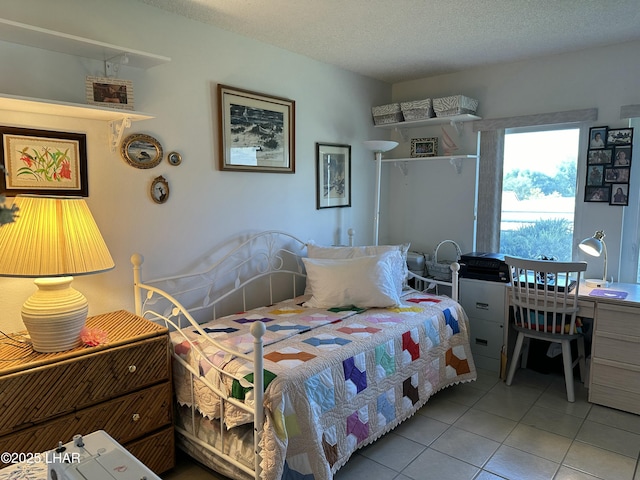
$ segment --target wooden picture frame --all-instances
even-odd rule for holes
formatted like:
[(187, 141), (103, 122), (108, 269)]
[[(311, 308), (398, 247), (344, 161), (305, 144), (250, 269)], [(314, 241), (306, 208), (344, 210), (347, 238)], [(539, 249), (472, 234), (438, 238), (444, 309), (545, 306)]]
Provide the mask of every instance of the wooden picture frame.
[(413, 158), (426, 157), (430, 157), (437, 156), (438, 152), (438, 139), (436, 136), (431, 138), (417, 138), (411, 140), (411, 147), (410, 156)]
[(0, 176), (0, 194), (10, 196), (21, 194), (78, 196), (88, 197), (87, 155), (86, 138), (85, 134), (0, 126), (0, 162), (6, 174)]
[(132, 81), (104, 77), (86, 76), (86, 99), (88, 104), (106, 107), (133, 110), (134, 106), (133, 84)]
[(148, 169), (157, 166), (161, 161), (163, 157), (163, 150), (161, 145), (157, 139), (149, 135), (143, 134), (132, 134), (125, 138), (121, 145), (121, 155), (128, 164), (136, 168), (143, 169)]
[(240, 89), (226, 85), (218, 84), (219, 170), (234, 171), (285, 173), (295, 173), (295, 101)]
[(318, 142), (316, 145), (316, 209), (343, 207), (351, 207), (351, 146), (347, 145), (330, 143), (322, 143)]

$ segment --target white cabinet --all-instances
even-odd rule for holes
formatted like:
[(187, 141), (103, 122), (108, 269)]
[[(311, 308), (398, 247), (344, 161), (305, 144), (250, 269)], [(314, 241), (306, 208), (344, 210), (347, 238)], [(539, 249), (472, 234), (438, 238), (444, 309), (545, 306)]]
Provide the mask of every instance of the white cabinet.
[(464, 278), (459, 279), (460, 286), (459, 301), (469, 318), (471, 337), (471, 348), (476, 366), (499, 373), (502, 347), (505, 342), (504, 324), (508, 314), (507, 289), (507, 284), (503, 283)]

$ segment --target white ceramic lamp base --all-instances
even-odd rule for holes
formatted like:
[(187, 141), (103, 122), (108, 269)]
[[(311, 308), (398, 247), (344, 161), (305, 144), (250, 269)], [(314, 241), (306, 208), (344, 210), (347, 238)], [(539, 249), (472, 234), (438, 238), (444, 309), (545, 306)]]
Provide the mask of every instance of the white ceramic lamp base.
[(88, 302), (82, 294), (70, 286), (73, 277), (38, 278), (34, 282), (39, 288), (24, 304), (22, 310), (22, 318), (31, 338), (34, 350), (39, 352), (50, 353), (73, 349), (81, 344), (80, 333), (85, 324), (88, 312)]

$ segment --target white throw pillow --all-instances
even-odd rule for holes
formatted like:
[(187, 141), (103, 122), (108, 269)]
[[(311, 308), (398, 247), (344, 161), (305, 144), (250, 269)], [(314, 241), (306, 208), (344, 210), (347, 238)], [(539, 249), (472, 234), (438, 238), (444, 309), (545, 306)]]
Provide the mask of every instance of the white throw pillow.
[[(367, 256), (373, 256), (395, 251), (400, 252), (401, 258), (392, 265), (395, 281), (400, 283), (401, 288), (405, 286), (408, 279), (408, 269), (406, 261), (410, 244), (390, 245), (361, 246), (343, 247), (332, 247), (316, 245), (312, 240), (307, 245), (307, 254), (309, 258), (322, 259), (349, 259)], [(305, 290), (305, 294), (311, 294), (314, 292), (307, 278), (307, 285)]]
[(313, 293), (312, 297), (306, 302), (305, 306), (317, 308), (327, 308), (354, 305), (361, 308), (372, 307), (389, 307), (399, 304), (400, 300), (401, 285), (397, 281), (397, 275), (393, 276), (392, 267), (402, 261), (401, 254), (397, 250), (374, 256), (368, 256), (346, 259), (323, 259), (303, 258), (307, 273), (307, 282)]

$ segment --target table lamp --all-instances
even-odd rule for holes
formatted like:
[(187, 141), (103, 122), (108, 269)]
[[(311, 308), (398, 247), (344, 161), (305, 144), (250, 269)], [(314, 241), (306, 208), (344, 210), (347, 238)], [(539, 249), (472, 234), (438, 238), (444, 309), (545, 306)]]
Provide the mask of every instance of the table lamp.
[(84, 199), (77, 197), (25, 196), (16, 196), (14, 204), (18, 209), (18, 217), (15, 222), (0, 227), (0, 275), (12, 277), (34, 277), (38, 289), (22, 306), (22, 318), (29, 334), (35, 351), (48, 353), (68, 350), (81, 345), (80, 333), (85, 324), (88, 311), (88, 302), (82, 294), (70, 286), (74, 276), (101, 272), (114, 268), (114, 262)]
[(379, 220), (380, 218), (380, 199), (381, 177), (381, 173), (382, 153), (391, 150), (397, 146), (399, 142), (382, 140), (372, 140), (363, 142), (365, 147), (374, 152), (375, 152), (376, 170), (376, 184), (374, 208), (375, 208), (374, 223), (374, 230), (373, 237), (374, 245), (378, 245)]
[(580, 242), (579, 247), (581, 250), (589, 255), (598, 257), (604, 252), (604, 273), (602, 279), (585, 279), (586, 286), (594, 288), (604, 287), (608, 287), (607, 274), (607, 251), (606, 244), (604, 241), (605, 234), (602, 230), (594, 232), (596, 233), (591, 237), (587, 238)]

